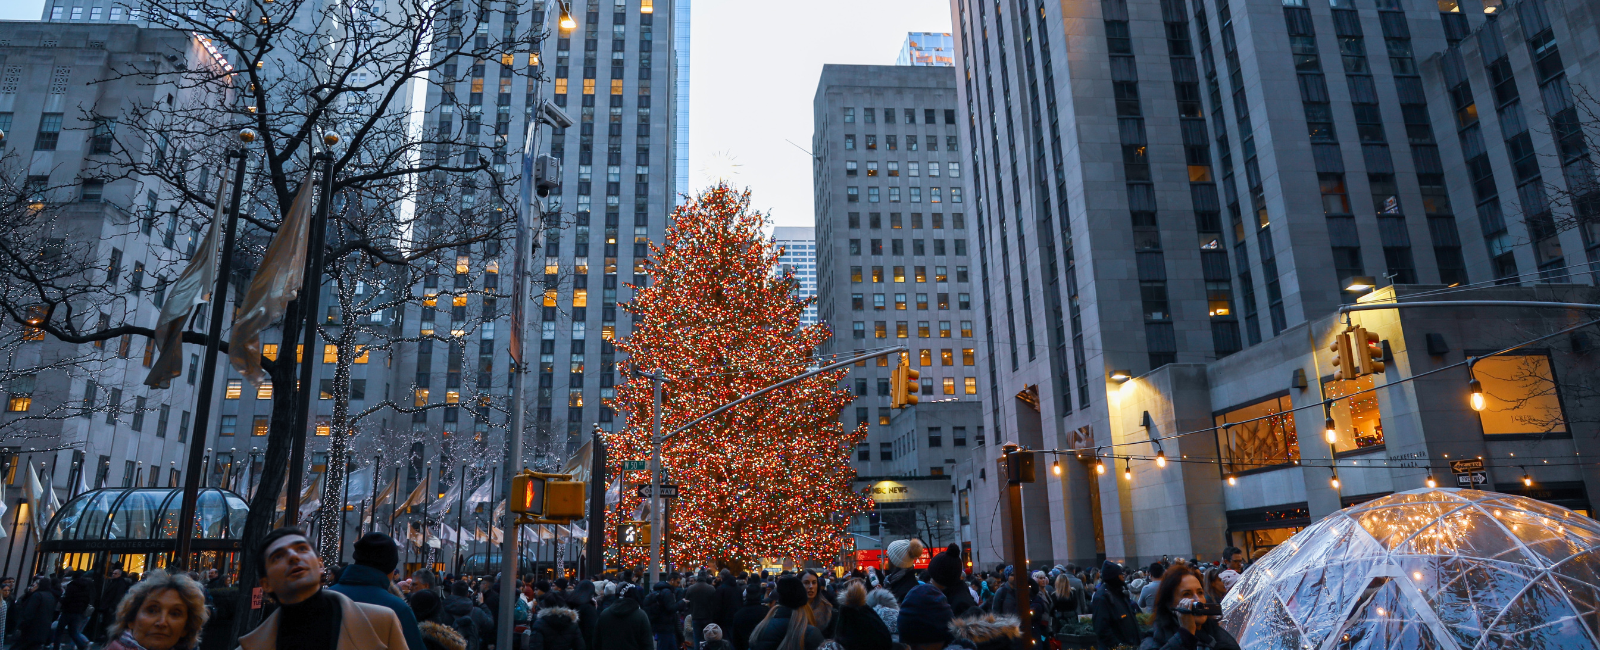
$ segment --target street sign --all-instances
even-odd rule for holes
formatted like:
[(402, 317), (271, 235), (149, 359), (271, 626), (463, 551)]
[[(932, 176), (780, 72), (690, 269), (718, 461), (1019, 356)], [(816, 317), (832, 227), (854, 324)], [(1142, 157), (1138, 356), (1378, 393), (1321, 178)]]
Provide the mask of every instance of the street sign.
[(1451, 461), (1450, 466), (1459, 487), (1466, 488), (1474, 488), (1481, 485), (1486, 485), (1488, 481), (1487, 473), (1482, 459), (1469, 459), (1465, 460)]
[(648, 461), (642, 460), (632, 460), (630, 461), (623, 461), (623, 471), (648, 471)]
[[(662, 498), (678, 498), (678, 485), (673, 485), (665, 484), (661, 486), (661, 494)], [(637, 495), (641, 498), (651, 498), (651, 485), (647, 484), (637, 486), (636, 491)]]

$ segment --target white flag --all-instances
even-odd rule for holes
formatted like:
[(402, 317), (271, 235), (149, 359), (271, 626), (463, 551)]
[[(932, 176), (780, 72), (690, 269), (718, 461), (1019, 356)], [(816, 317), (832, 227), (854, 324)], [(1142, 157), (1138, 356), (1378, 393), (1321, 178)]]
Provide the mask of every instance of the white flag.
[(475, 504), (490, 502), (492, 498), (493, 485), (494, 481), (485, 480), (477, 489), (468, 496), (467, 501), (469, 507)]
[(456, 506), (459, 499), (461, 488), (459, 480), (449, 488), (443, 497), (437, 499), (427, 505), (427, 511), (429, 515), (437, 517), (449, 512)]
[(231, 330), (229, 356), (230, 362), (245, 380), (253, 386), (259, 386), (270, 379), (261, 366), (262, 344), (259, 334), (283, 317), (287, 304), (296, 298), (303, 286), (313, 199), (314, 172), (308, 169), (297, 194), (267, 249), (245, 294), (236, 302), (234, 323)]
[(53, 490), (47, 490), (41, 482), (36, 469), (30, 463), (25, 466), (27, 473), (25, 486), (25, 497), (34, 519), (33, 531), (36, 539), (41, 535), (45, 526), (55, 514), (58, 503)]
[(304, 519), (321, 507), (322, 503), (321, 498), (321, 481), (322, 477), (319, 473), (313, 480), (312, 484), (307, 487), (302, 496), (299, 507), (299, 515), (301, 519)]
[(348, 486), (348, 500), (352, 502), (358, 502), (365, 499), (371, 495), (372, 487), (373, 467), (368, 466), (351, 473), (347, 476)]
[(606, 492), (605, 499), (605, 505), (610, 506), (620, 503), (621, 497), (621, 479), (619, 477)]
[(212, 221), (201, 244), (188, 265), (171, 286), (158, 316), (152, 343), (160, 350), (160, 355), (152, 365), (144, 384), (159, 388), (168, 388), (171, 379), (182, 374), (182, 331), (194, 307), (208, 301), (215, 282), (218, 241), (219, 232), (224, 228), (225, 195), (228, 185), (228, 177), (224, 173), (220, 177)]

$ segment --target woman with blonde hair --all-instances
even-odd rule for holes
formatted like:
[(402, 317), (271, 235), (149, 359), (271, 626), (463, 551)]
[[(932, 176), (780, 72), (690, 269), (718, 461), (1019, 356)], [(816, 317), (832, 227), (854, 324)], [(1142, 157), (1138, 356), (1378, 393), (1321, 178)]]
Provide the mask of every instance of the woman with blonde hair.
[(198, 646), (200, 633), (209, 615), (203, 590), (197, 582), (185, 575), (174, 575), (158, 570), (147, 573), (143, 580), (133, 585), (117, 606), (108, 634), (112, 640), (104, 650), (191, 650)]

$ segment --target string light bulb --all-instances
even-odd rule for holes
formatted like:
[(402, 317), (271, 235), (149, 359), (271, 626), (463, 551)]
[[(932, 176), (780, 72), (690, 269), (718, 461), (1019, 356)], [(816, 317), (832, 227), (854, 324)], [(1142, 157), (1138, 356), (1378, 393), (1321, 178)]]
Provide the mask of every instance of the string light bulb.
[(1337, 441), (1337, 425), (1332, 417), (1327, 417), (1325, 420), (1325, 439), (1329, 445), (1334, 445)]
[(1237, 486), (1237, 476), (1231, 473), (1227, 475), (1226, 479), (1229, 486)]
[(1437, 482), (1434, 476), (1430, 474), (1426, 479), (1426, 486), (1429, 488), (1437, 488)]
[(1163, 451), (1158, 451), (1155, 462), (1159, 468), (1165, 468), (1167, 464), (1167, 461)]
[(1338, 490), (1341, 488), (1341, 483), (1336, 473), (1330, 478), (1330, 484), (1333, 489)]
[(1124, 478), (1131, 481), (1132, 477), (1131, 468), (1131, 459), (1125, 459), (1125, 467)]
[(1052, 462), (1052, 471), (1055, 476), (1060, 476), (1062, 472), (1060, 464), (1058, 460)]
[(1098, 475), (1104, 475), (1107, 471), (1103, 459), (1097, 459), (1096, 466), (1096, 471)]
[(1483, 392), (1482, 387), (1480, 382), (1474, 378), (1469, 381), (1470, 401), (1471, 408), (1477, 411), (1483, 411), (1486, 406), (1485, 398)]
[(559, 23), (560, 28), (564, 30), (573, 30), (578, 25), (571, 15), (566, 5), (563, 4), (561, 8)]
[(1522, 481), (1525, 487), (1532, 487), (1532, 480), (1530, 475), (1526, 473), (1526, 469), (1522, 477)]

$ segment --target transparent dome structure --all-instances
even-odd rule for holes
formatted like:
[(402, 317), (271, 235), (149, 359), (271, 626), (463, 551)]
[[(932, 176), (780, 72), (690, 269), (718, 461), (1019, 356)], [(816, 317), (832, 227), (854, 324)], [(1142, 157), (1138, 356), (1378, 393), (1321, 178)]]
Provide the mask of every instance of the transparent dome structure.
[[(110, 546), (120, 548), (151, 546), (155, 549), (169, 548), (176, 536), (183, 492), (182, 488), (108, 488), (86, 492), (65, 503), (47, 526), (41, 539), (45, 542), (44, 550), (66, 550), (78, 545), (49, 544), (49, 542), (121, 542)], [(239, 495), (215, 488), (204, 488), (199, 491), (196, 507), (194, 540), (224, 540), (241, 538), (249, 507)], [(138, 542), (155, 542), (144, 546)]]
[(1245, 648), (1286, 650), (1395, 648), (1456, 650), (1494, 648), (1583, 650), (1600, 648), (1600, 523), (1555, 505), (1519, 496), (1464, 489), (1420, 489), (1386, 496), (1334, 513), (1297, 534), (1252, 565), (1224, 601), (1222, 623)]

